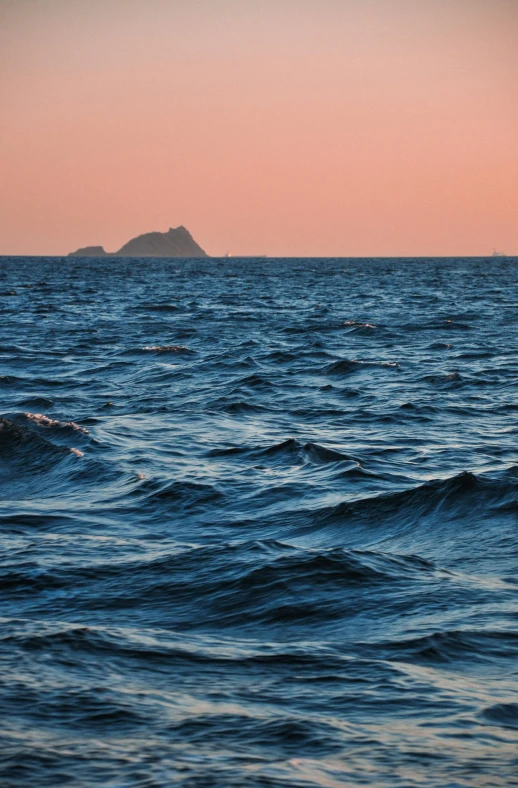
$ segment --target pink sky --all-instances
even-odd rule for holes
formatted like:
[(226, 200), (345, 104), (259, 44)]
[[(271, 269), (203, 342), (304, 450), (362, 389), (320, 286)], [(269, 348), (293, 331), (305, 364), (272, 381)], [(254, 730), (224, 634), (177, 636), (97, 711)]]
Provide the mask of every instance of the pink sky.
[(328, 255), (489, 255), (493, 248), (518, 255), (518, 1), (509, 0), (0, 0), (0, 254), (64, 254), (80, 246), (101, 244), (110, 252), (138, 233), (184, 224), (209, 254)]

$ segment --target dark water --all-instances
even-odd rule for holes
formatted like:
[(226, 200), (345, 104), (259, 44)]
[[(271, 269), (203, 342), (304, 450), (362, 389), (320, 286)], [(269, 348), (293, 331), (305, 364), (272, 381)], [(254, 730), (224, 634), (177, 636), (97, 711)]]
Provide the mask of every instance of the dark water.
[(397, 260), (101, 261), (6, 259), (0, 261), (0, 523), (2, 542), (0, 569), (0, 783), (4, 786), (356, 786), (518, 786), (518, 260)]

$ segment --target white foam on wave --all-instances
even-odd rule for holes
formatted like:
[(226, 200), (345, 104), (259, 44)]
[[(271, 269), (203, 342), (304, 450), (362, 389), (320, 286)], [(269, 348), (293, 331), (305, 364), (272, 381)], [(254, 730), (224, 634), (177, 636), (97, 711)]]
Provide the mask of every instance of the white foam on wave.
[(30, 421), (44, 427), (58, 427), (65, 428), (67, 427), (76, 430), (85, 434), (89, 434), (87, 429), (72, 421), (62, 421), (48, 417), (43, 414), (35, 414), (26, 412), (25, 415)]
[(373, 324), (360, 322), (351, 320), (347, 320), (342, 324), (345, 326), (350, 326), (360, 328), (366, 328), (373, 329), (377, 328), (377, 326)]

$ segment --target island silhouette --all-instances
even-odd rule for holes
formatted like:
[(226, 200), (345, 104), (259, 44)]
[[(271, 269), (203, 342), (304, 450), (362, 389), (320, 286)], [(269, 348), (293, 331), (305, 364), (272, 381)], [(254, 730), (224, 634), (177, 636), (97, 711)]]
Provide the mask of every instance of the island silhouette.
[(166, 232), (148, 232), (131, 239), (117, 251), (113, 253), (106, 252), (102, 246), (87, 246), (70, 253), (68, 256), (81, 257), (100, 257), (105, 256), (128, 257), (208, 257), (207, 253), (197, 244), (188, 230), (183, 225), (176, 228), (171, 228)]

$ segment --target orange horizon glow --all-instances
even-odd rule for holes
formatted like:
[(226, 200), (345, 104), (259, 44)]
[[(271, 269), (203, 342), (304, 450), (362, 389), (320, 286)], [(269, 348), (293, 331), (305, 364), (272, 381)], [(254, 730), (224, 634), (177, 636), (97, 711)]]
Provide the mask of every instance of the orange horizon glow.
[(513, 0), (296, 0), (102, 0), (0, 0), (0, 97), (3, 109), (0, 130), (0, 254), (62, 254), (93, 244), (113, 252), (138, 233), (185, 225), (209, 255), (370, 256), (485, 255), (494, 249), (518, 255), (518, 4)]

